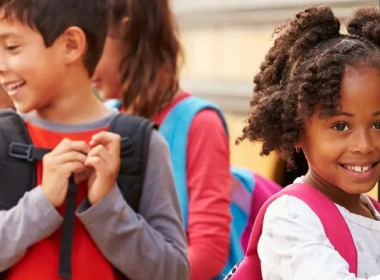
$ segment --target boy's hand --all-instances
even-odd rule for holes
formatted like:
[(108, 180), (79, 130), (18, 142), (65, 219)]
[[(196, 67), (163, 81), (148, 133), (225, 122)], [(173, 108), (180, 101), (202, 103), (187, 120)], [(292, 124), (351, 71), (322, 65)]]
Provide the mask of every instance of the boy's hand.
[[(72, 141), (64, 138), (60, 143), (53, 151), (45, 155), (43, 159), (43, 172), (41, 188), (49, 200), (55, 207), (59, 207), (64, 203), (68, 187), (69, 178), (73, 172), (75, 177), (77, 177), (76, 174), (81, 174), (81, 178), (86, 169), (84, 162), (90, 149), (86, 143), (82, 141)], [(78, 178), (75, 178), (77, 182), (79, 178)]]
[(121, 139), (119, 135), (111, 132), (103, 131), (92, 137), (90, 144), (92, 148), (87, 157), (85, 165), (94, 169), (88, 180), (88, 199), (91, 205), (95, 204), (108, 194), (110, 190), (114, 187), (120, 168), (120, 151)]

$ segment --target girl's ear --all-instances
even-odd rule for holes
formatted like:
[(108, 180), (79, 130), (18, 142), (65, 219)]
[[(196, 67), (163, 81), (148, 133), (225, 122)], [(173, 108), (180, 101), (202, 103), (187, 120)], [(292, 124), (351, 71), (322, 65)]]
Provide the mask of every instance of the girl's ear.
[(297, 153), (298, 153), (302, 150), (304, 145), (304, 140), (303, 142), (304, 136), (302, 132), (301, 133), (299, 140), (295, 143), (294, 147)]
[(297, 143), (295, 146), (295, 150), (297, 154), (298, 153), (300, 152), (302, 148), (301, 143)]

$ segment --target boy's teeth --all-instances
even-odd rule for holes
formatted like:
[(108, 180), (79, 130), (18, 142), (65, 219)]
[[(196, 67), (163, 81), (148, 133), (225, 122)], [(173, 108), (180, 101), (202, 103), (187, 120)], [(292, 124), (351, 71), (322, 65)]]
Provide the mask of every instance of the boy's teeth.
[(357, 172), (365, 172), (369, 170), (372, 166), (373, 165), (365, 166), (353, 166), (345, 165), (344, 167), (349, 170)]
[(18, 82), (16, 82), (9, 85), (8, 84), (8, 88), (9, 92), (11, 90), (13, 90), (23, 85), (25, 83), (22, 81)]

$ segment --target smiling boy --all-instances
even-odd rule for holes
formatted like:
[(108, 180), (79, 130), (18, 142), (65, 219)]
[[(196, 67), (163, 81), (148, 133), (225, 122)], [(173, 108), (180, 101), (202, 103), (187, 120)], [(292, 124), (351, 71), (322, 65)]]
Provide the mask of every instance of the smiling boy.
[[(107, 30), (106, 25), (106, 0), (1, 0), (0, 5), (0, 81), (23, 119), (34, 145), (43, 148), (52, 149), (37, 166), (37, 186), (29, 191), (10, 209), (0, 209), (0, 265), (1, 279), (23, 280), (28, 279), (62, 279), (58, 276), (59, 248), (62, 233), (61, 229), (69, 178), (73, 173), (78, 186), (71, 266), (73, 280), (99, 279), (106, 280), (127, 279), (136, 280), (155, 279), (180, 280), (188, 278), (189, 268), (186, 252), (186, 237), (181, 225), (180, 211), (170, 166), (170, 158), (165, 142), (155, 130), (151, 135), (144, 182), (138, 215), (125, 200), (116, 182), (120, 167), (120, 136), (107, 131), (111, 122), (118, 114), (108, 110), (96, 99), (91, 90), (90, 78), (101, 55)], [(0, 180), (0, 189), (8, 183)]]

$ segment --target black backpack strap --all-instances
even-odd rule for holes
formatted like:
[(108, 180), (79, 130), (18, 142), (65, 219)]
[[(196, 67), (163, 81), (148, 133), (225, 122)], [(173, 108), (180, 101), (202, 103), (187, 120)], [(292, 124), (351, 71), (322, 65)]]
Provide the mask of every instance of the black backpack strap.
[(128, 115), (118, 114), (112, 121), (109, 128), (109, 131), (119, 134), (122, 138), (121, 149), (121, 164), (119, 176), (117, 180), (118, 185), (125, 199), (135, 212), (139, 212), (139, 206), (145, 175), (151, 135), (152, 130), (158, 128), (155, 124), (148, 120), (140, 117)]
[[(124, 198), (133, 209), (137, 212), (138, 210), (145, 174), (151, 132), (154, 126), (151, 122), (142, 118), (118, 114), (113, 120), (110, 125), (110, 131), (117, 133), (122, 137), (121, 148), (121, 162), (120, 173), (117, 181)], [(62, 235), (60, 249), (59, 276), (64, 279), (71, 279), (71, 261), (73, 241), (75, 210), (75, 203), (77, 191), (77, 187), (72, 176), (69, 182), (69, 187), (66, 200), (66, 207), (63, 225), (62, 226)]]
[(8, 210), (16, 205), (26, 192), (34, 187), (36, 183), (36, 167), (32, 160), (26, 160), (26, 158), (30, 158), (39, 154), (35, 149), (29, 148), (32, 144), (30, 137), (23, 120), (14, 110), (8, 109), (2, 109), (0, 112), (0, 181), (0, 210)]
[[(35, 187), (36, 183), (36, 166), (35, 161), (39, 161), (51, 150), (35, 147), (33, 145), (24, 122), (20, 116), (13, 110), (10, 109), (0, 110), (0, 185), (0, 210), (8, 210), (16, 205), (26, 192)], [(71, 177), (66, 200), (66, 207), (63, 225), (62, 226), (62, 235), (60, 247), (60, 255), (59, 274), (62, 279), (71, 279), (71, 261), (75, 211), (75, 203), (77, 187), (73, 179)], [(6, 272), (0, 274), (0, 279), (5, 279)]]
[(66, 205), (62, 227), (62, 233), (60, 242), (59, 263), (59, 269), (58, 273), (60, 278), (65, 279), (72, 279), (72, 267), (71, 265), (73, 246), (74, 229), (75, 219), (76, 203), (77, 189), (78, 189), (73, 176), (71, 176), (69, 180), (69, 184), (66, 196)]
[[(0, 210), (8, 210), (14, 207), (27, 191), (31, 190), (36, 184), (36, 166), (33, 162), (34, 159), (41, 159), (46, 151), (46, 150), (33, 147), (30, 137), (24, 122), (20, 116), (13, 109), (2, 109), (0, 112)], [(0, 279), (5, 279), (7, 272), (0, 273)]]

